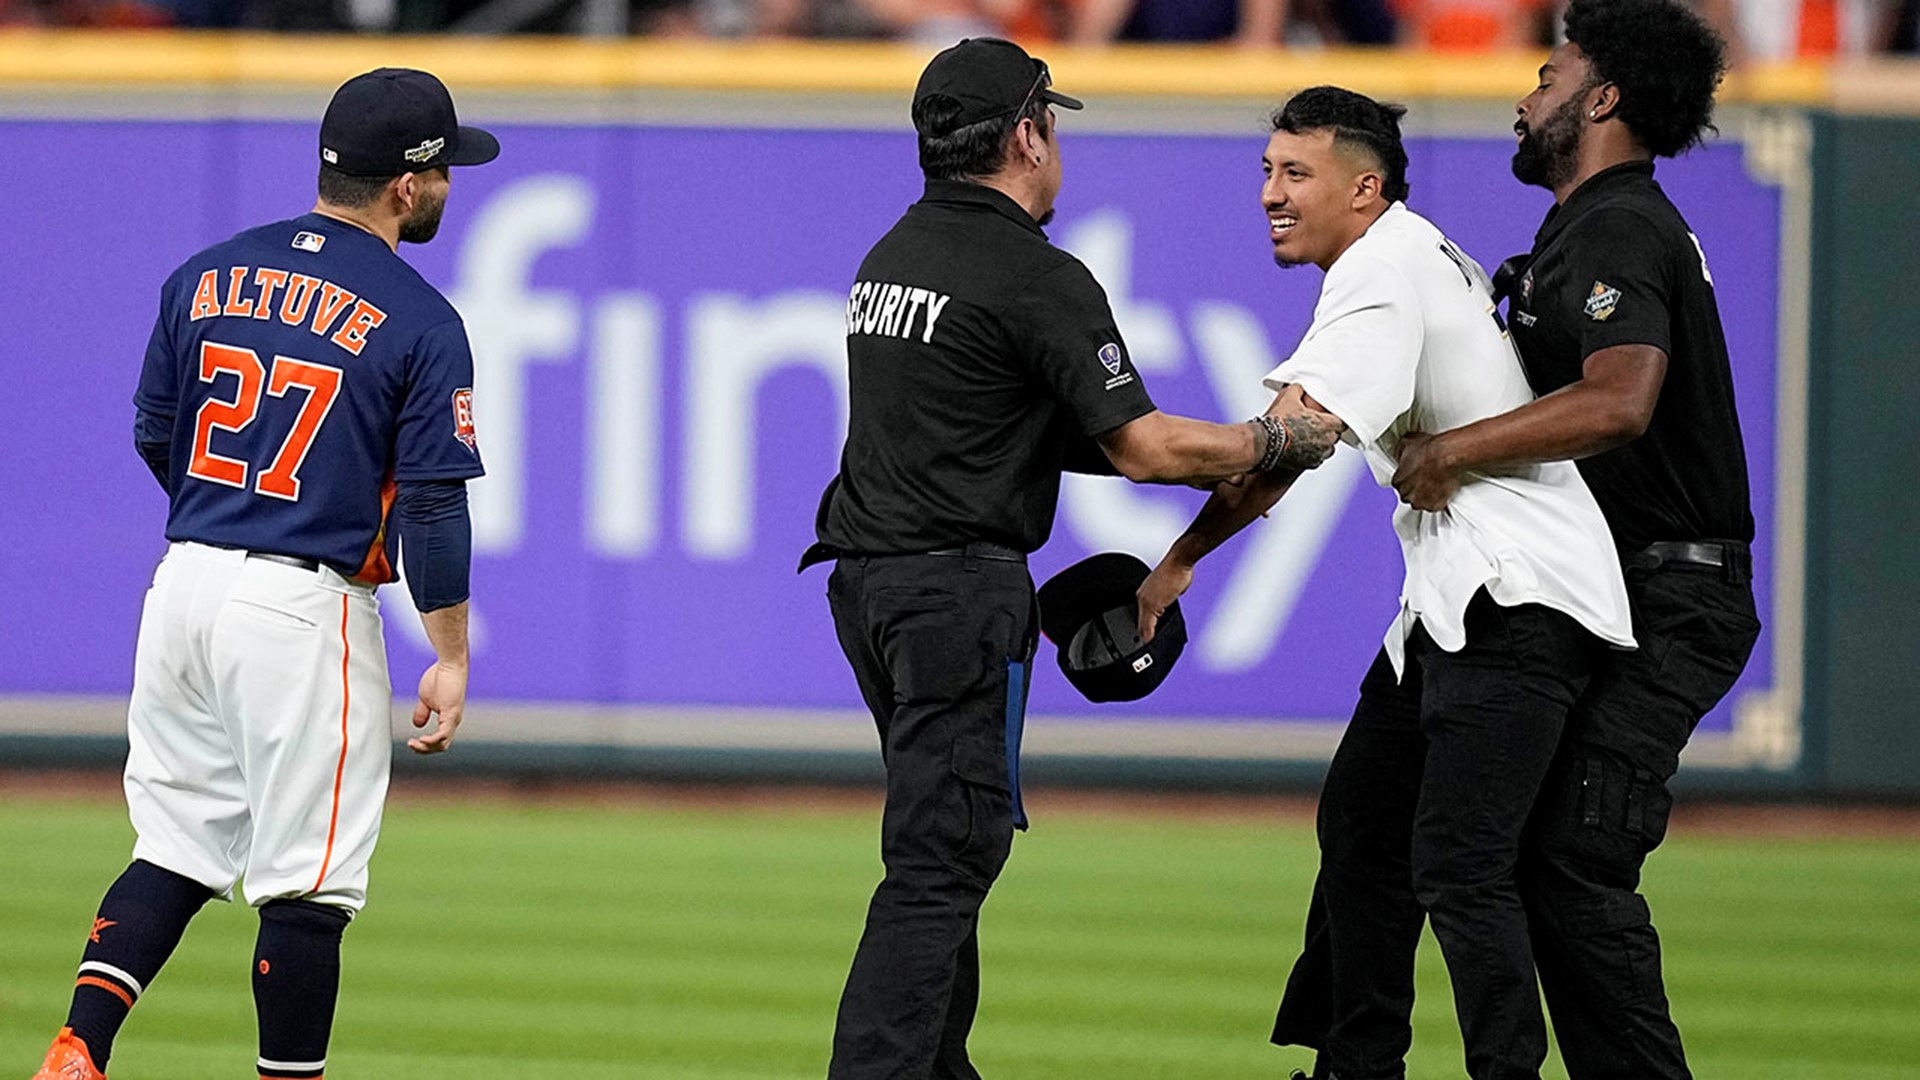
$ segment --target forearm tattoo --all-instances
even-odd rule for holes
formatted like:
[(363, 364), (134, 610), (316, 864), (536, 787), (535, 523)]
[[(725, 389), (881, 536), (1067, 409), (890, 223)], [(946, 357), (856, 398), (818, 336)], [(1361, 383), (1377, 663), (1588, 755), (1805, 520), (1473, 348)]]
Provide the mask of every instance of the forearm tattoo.
[(1279, 459), (1278, 466), (1306, 470), (1316, 468), (1328, 458), (1338, 444), (1343, 425), (1335, 417), (1324, 413), (1308, 411), (1286, 415), (1279, 418), (1288, 435), (1287, 445)]

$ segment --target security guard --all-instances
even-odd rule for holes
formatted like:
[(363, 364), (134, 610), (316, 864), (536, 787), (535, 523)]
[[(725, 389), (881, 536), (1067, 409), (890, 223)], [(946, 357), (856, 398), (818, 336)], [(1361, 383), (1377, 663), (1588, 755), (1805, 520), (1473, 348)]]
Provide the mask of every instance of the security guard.
[(1654, 180), (1653, 158), (1677, 154), (1701, 142), (1724, 65), (1722, 43), (1695, 14), (1670, 0), (1575, 0), (1566, 14), (1566, 40), (1543, 66), (1538, 87), (1518, 104), (1516, 177), (1554, 191), (1557, 203), (1540, 229), (1512, 297), (1510, 327), (1539, 399), (1513, 412), (1433, 437), (1402, 457), (1395, 485), (1408, 503), (1426, 510), (1444, 506), (1465, 474), (1573, 457), (1600, 504), (1624, 561), (1639, 650), (1613, 654), (1575, 707), (1556, 765), (1529, 827), (1520, 884), (1531, 918), (1536, 963), (1570, 1078), (1689, 1078), (1663, 987), (1657, 936), (1637, 887), (1644, 858), (1664, 836), (1679, 753), (1699, 719), (1725, 695), (1743, 670), (1759, 632), (1751, 586), (1752, 517), (1744, 450), (1711, 270), (1697, 238)]
[(1037, 621), (1026, 557), (1049, 538), (1062, 470), (1120, 473), (1135, 481), (1207, 483), (1261, 469), (1312, 467), (1332, 451), (1333, 436), (1302, 418), (1266, 415), (1244, 424), (1213, 424), (1158, 413), (1127, 353), (1105, 295), (1082, 263), (1049, 244), (1044, 233), (1063, 176), (1052, 107), (1080, 109), (1081, 103), (1051, 90), (1048, 67), (1006, 40), (970, 38), (934, 57), (918, 82), (912, 108), (926, 193), (866, 256), (850, 294), (847, 319), (852, 414), (840, 469), (821, 499), (815, 544), (801, 564), (837, 560), (827, 589), (838, 637), (876, 722), (888, 779), (881, 848), (885, 866), (839, 1008), (829, 1076), (835, 1080), (977, 1079), (965, 1048), (978, 997), (977, 914), (1025, 821), (1018, 786), (1018, 750)]

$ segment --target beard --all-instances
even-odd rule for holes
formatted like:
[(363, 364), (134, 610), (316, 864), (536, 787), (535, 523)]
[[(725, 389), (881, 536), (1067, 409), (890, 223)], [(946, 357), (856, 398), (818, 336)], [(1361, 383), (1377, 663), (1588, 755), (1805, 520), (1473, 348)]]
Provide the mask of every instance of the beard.
[(398, 239), (403, 242), (423, 244), (434, 239), (441, 222), (446, 200), (442, 197), (437, 199), (423, 199), (413, 212), (401, 225)]
[(1580, 97), (1574, 96), (1541, 121), (1537, 128), (1522, 124), (1522, 135), (1511, 162), (1512, 174), (1523, 183), (1556, 190), (1572, 179), (1576, 169), (1575, 155), (1581, 134)]
[(1055, 216), (1055, 209), (1051, 207), (1045, 210), (1035, 224), (1045, 227), (1053, 221)]

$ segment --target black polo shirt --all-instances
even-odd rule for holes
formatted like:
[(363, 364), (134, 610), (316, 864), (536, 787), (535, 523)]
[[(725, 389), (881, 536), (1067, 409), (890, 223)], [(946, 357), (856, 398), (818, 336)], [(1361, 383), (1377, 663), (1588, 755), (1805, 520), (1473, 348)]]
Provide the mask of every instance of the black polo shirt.
[(936, 181), (866, 256), (850, 294), (846, 320), (852, 412), (840, 469), (822, 497), (816, 528), (820, 542), (841, 551), (868, 554), (914, 553), (983, 540), (1030, 552), (1043, 545), (1051, 532), (1063, 466), (1088, 467), (1091, 440), (1155, 408), (1128, 356), (1103, 289), (1079, 260), (1052, 246), (1039, 226), (1016, 202), (991, 188), (967, 183)]
[(1718, 539), (1750, 542), (1754, 532), (1744, 445), (1736, 413), (1731, 370), (1708, 264), (1693, 232), (1653, 178), (1652, 162), (1619, 165), (1591, 177), (1549, 213), (1538, 232), (1530, 261), (1512, 300), (1510, 327), (1533, 389), (1542, 396), (1582, 378), (1585, 359), (1599, 350), (1620, 345), (1651, 345), (1668, 354), (1666, 376), (1647, 432), (1631, 443), (1577, 463), (1612, 528), (1619, 550), (1628, 554), (1656, 541)]

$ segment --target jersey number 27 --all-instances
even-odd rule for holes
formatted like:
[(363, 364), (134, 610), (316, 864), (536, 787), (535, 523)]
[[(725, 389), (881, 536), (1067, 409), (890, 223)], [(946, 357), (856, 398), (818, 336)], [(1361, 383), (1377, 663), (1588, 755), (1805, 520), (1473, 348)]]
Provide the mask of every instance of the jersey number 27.
[(283, 398), (294, 386), (307, 391), (297, 418), (270, 465), (256, 476), (253, 488), (259, 494), (295, 502), (300, 494), (299, 470), (338, 393), (343, 371), (337, 367), (276, 355), (270, 372), (253, 349), (204, 341), (201, 347), (198, 374), (201, 382), (211, 383), (224, 372), (238, 377), (237, 393), (231, 402), (210, 396), (196, 412), (193, 450), (188, 476), (244, 490), (248, 485), (249, 462), (214, 453), (210, 447), (213, 429), (239, 434), (253, 423), (259, 412), (263, 393)]

